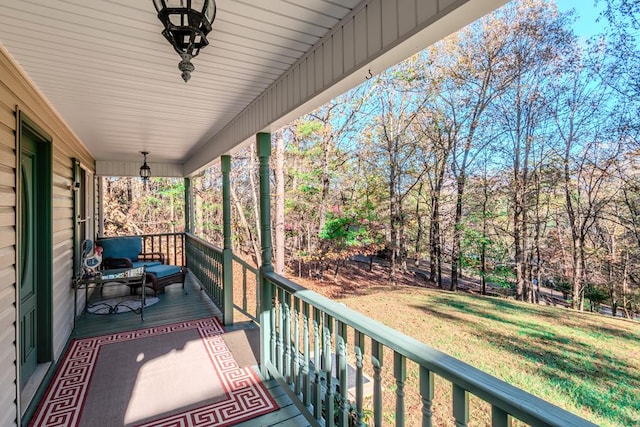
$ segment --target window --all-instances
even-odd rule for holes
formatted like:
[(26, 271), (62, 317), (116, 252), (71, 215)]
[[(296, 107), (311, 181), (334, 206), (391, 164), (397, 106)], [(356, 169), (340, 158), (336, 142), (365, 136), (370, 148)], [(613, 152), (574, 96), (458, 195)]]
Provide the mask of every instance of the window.
[(93, 241), (94, 237), (93, 205), (94, 197), (93, 174), (81, 165), (77, 159), (73, 159), (73, 196), (74, 246), (74, 277), (79, 276), (82, 272), (82, 256), (83, 242), (88, 239)]

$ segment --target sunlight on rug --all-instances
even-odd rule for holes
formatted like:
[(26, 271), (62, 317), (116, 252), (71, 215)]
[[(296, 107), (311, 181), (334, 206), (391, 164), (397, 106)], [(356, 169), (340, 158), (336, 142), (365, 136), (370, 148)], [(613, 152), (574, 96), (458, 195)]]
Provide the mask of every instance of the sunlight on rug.
[(227, 426), (257, 417), (277, 409), (277, 405), (251, 367), (240, 368), (222, 338), (223, 328), (215, 318), (192, 321), (73, 341), (60, 364), (53, 380), (30, 425), (35, 426), (156, 426), (161, 425), (184, 426)]

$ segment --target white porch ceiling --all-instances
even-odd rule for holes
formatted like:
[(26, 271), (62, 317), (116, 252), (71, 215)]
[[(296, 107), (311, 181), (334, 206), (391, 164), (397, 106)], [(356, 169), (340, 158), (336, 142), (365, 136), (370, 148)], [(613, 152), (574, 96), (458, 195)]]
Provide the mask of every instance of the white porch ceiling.
[[(0, 0), (0, 40), (98, 161), (138, 161), (142, 150), (150, 151), (150, 162), (187, 165), (185, 173), (192, 173), (247, 138), (228, 131), (229, 125), (276, 84), (311, 51), (334, 33), (344, 20), (370, 4), (377, 5), (379, 19), (373, 20), (382, 39), (386, 16), (383, 12), (387, 0), (217, 0), (218, 11), (209, 39), (210, 43), (193, 61), (196, 69), (187, 85), (182, 81), (177, 65), (180, 59), (161, 34), (162, 27), (151, 0)], [(469, 9), (434, 36), (442, 37), (506, 1), (501, 0), (394, 0), (396, 27), (402, 27), (402, 15), (422, 26), (433, 26), (460, 6), (473, 4)], [(379, 59), (375, 73), (394, 62), (380, 61), (380, 55), (400, 44), (393, 42), (360, 56), (363, 61), (320, 84), (322, 91), (351, 75), (359, 68), (371, 68), (371, 60)], [(391, 59), (396, 62), (426, 46), (413, 44)], [(406, 35), (397, 30), (395, 37), (404, 41), (416, 31), (406, 24)], [(358, 82), (357, 78), (339, 89), (344, 90)], [(310, 97), (301, 96), (297, 106), (303, 105)], [(412, 15), (424, 14), (424, 23)], [(224, 139), (224, 148), (212, 147)], [(420, 43), (434, 42), (432, 37)], [(327, 69), (317, 61), (316, 67)], [(411, 8), (403, 13), (401, 7)]]

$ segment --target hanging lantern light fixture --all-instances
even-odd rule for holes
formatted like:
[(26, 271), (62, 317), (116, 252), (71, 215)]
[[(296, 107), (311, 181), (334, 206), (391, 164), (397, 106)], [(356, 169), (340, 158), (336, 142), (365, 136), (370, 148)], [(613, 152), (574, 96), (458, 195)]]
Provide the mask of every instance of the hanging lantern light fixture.
[(146, 151), (141, 151), (141, 153), (144, 157), (144, 161), (142, 166), (141, 166), (139, 170), (139, 174), (142, 180), (145, 185), (147, 184), (151, 176), (151, 170), (149, 166), (147, 164), (147, 155), (150, 153)]
[(185, 83), (190, 79), (191, 73), (195, 68), (191, 62), (192, 58), (198, 55), (200, 49), (208, 45), (206, 35), (211, 31), (216, 12), (215, 0), (153, 0), (159, 18), (165, 28), (162, 33), (182, 59), (178, 66), (182, 73), (182, 77)]

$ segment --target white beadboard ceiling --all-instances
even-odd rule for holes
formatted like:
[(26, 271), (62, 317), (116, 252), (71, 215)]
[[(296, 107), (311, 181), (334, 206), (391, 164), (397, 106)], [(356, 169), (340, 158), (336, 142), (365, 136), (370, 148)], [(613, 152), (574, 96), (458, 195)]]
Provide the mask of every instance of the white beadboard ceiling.
[[(98, 161), (138, 161), (142, 149), (150, 152), (149, 161), (179, 164), (191, 162), (200, 165), (215, 159), (193, 159), (202, 155), (204, 146), (215, 141), (218, 133), (262, 94), (347, 16), (372, 0), (298, 0), (216, 0), (218, 12), (209, 37), (210, 44), (192, 61), (195, 67), (191, 80), (185, 84), (177, 67), (180, 58), (161, 34), (162, 27), (151, 0), (0, 0), (0, 41), (23, 68)], [(400, 0), (417, 10), (433, 8), (435, 16), (467, 2), (460, 0)], [(505, 0), (471, 0), (477, 4), (487, 1), (494, 7)]]

